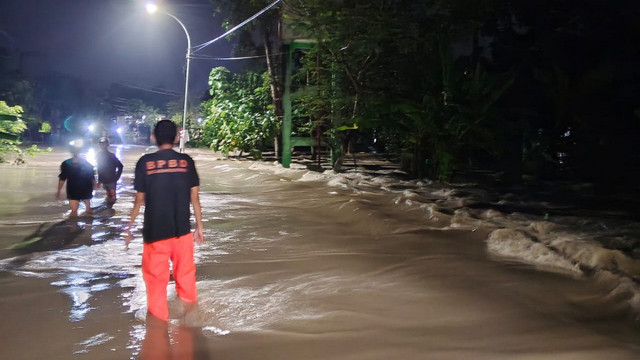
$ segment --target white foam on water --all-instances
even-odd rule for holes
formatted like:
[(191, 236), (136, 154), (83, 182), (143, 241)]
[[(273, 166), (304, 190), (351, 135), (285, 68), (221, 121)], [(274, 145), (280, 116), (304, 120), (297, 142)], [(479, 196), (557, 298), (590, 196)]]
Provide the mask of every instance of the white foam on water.
[(73, 352), (76, 354), (81, 354), (90, 352), (88, 348), (97, 346), (102, 345), (110, 341), (116, 337), (111, 336), (106, 333), (100, 333), (85, 340), (75, 345), (82, 348)]
[(227, 172), (235, 170), (235, 168), (228, 164), (222, 164), (220, 165), (213, 166), (216, 171), (224, 172)]
[(493, 209), (489, 209), (480, 212), (480, 218), (485, 219), (492, 219), (503, 218), (504, 216), (504, 214), (499, 211)]
[(210, 332), (216, 335), (227, 335), (231, 332), (229, 330), (225, 330), (215, 326), (205, 326), (201, 329), (206, 332)]
[(419, 196), (415, 191), (407, 189), (408, 190), (403, 190), (402, 193), (403, 196), (409, 198), (414, 198)]
[[(279, 176), (284, 176), (295, 181), (323, 183), (330, 187), (349, 190), (358, 195), (384, 193), (392, 195), (392, 204), (399, 209), (409, 211), (418, 209), (425, 213), (427, 221), (438, 223), (443, 229), (452, 228), (475, 230), (481, 228), (492, 230), (486, 242), (489, 252), (496, 256), (529, 263), (544, 271), (558, 271), (576, 276), (587, 275), (583, 270), (593, 271), (595, 276), (603, 271), (618, 273), (621, 278), (631, 279), (640, 275), (640, 262), (619, 250), (605, 248), (597, 237), (614, 237), (621, 242), (633, 240), (620, 235), (623, 228), (631, 229), (630, 225), (624, 224), (622, 229), (616, 226), (609, 226), (603, 221), (596, 221), (575, 216), (554, 216), (554, 222), (542, 220), (542, 215), (555, 207), (547, 201), (524, 200), (514, 193), (503, 194), (495, 200), (485, 189), (476, 188), (474, 184), (441, 184), (420, 180), (401, 180), (387, 175), (373, 176), (353, 171), (339, 174), (329, 170), (319, 173), (309, 172), (303, 165), (286, 169), (277, 164), (253, 163), (249, 169)], [(484, 203), (513, 208), (537, 209), (538, 215), (515, 212), (507, 213), (489, 208), (469, 208), (474, 203)], [(634, 281), (611, 280), (613, 284), (625, 284), (625, 289), (633, 288)], [(635, 305), (637, 296), (633, 294), (628, 302), (640, 312), (640, 307)], [(361, 208), (354, 202), (351, 211), (357, 211)], [(347, 203), (341, 205), (339, 209), (346, 210)]]
[(455, 211), (454, 215), (451, 218), (451, 222), (450, 227), (455, 228), (461, 228), (463, 229), (467, 228), (474, 229), (479, 227), (486, 226), (486, 225), (482, 219), (478, 219), (474, 214), (466, 209), (460, 209)]
[(199, 302), (203, 313), (201, 316), (204, 326), (213, 326), (234, 332), (241, 331), (252, 331), (266, 329), (278, 322), (283, 320), (309, 316), (309, 309), (303, 309), (298, 306), (292, 306), (296, 298), (294, 294), (301, 291), (301, 287), (309, 286), (283, 281), (265, 284), (255, 283), (248, 278), (237, 278), (230, 280), (206, 280), (198, 283), (200, 298)]
[(303, 182), (307, 182), (322, 181), (326, 179), (326, 175), (320, 173), (314, 172), (305, 172), (302, 176), (298, 181)]
[[(581, 266), (596, 270), (600, 269), (620, 271), (631, 276), (640, 275), (640, 263), (618, 250), (605, 249), (598, 241), (586, 239), (575, 226), (579, 226), (587, 220), (579, 218), (557, 220), (568, 222), (569, 226), (564, 225), (562, 231), (558, 231), (559, 225), (546, 221), (541, 221), (541, 216), (518, 213), (506, 213), (493, 209), (469, 209), (467, 205), (479, 201), (490, 201), (490, 196), (486, 190), (475, 188), (473, 184), (457, 184), (452, 186), (419, 180), (406, 181), (387, 176), (373, 176), (357, 172), (337, 173), (330, 170), (324, 171), (320, 176), (311, 174), (306, 169), (290, 170), (303, 172), (298, 178), (308, 181), (324, 182), (329, 186), (352, 190), (357, 193), (367, 193), (363, 189), (382, 191), (398, 195), (392, 200), (395, 205), (408, 209), (418, 208), (427, 213), (427, 219), (435, 221), (448, 220), (450, 228), (466, 228), (474, 230), (480, 227), (511, 230), (510, 237), (498, 230), (490, 235), (487, 244), (490, 251), (537, 265), (549, 269), (556, 268), (578, 274)], [(496, 204), (536, 209), (553, 208), (553, 205), (545, 201), (523, 200), (513, 193), (506, 193), (496, 200)], [(615, 231), (601, 224), (588, 229), (592, 237), (606, 235)], [(455, 215), (448, 215), (441, 209), (450, 209)], [(269, 165), (259, 168), (263, 171)]]
[[(121, 273), (127, 273), (139, 263), (139, 255), (143, 249), (141, 243), (132, 243), (129, 250), (125, 251), (124, 246), (124, 242), (114, 241), (106, 241), (89, 246), (83, 246), (67, 249), (34, 253), (0, 260), (0, 267), (4, 270), (11, 271), (16, 270), (37, 272), (41, 271), (58, 272), (70, 270), (97, 274), (102, 273), (116, 274)], [(11, 264), (22, 259), (20, 269), (13, 269)]]
[(348, 188), (349, 186), (346, 180), (346, 178), (338, 176), (337, 176), (330, 178), (327, 183), (327, 185), (333, 187)]
[(499, 229), (492, 232), (487, 240), (487, 245), (490, 252), (505, 257), (529, 263), (550, 271), (570, 271), (581, 276), (591, 276), (600, 283), (611, 288), (611, 296), (622, 296), (630, 308), (631, 313), (640, 318), (640, 286), (636, 280), (640, 274), (640, 261), (631, 257), (619, 250), (606, 248), (595, 238), (603, 233), (583, 233), (574, 228), (545, 221), (536, 221), (525, 227), (517, 227), (506, 229)]
[(304, 172), (308, 171), (305, 167), (298, 164), (292, 163), (290, 168), (286, 168), (281, 165), (276, 163), (272, 164), (259, 162), (253, 162), (247, 169), (268, 173), (274, 175), (285, 177), (291, 179), (297, 179), (301, 177)]
[(440, 211), (438, 206), (432, 203), (428, 203), (430, 204), (422, 204), (418, 207), (427, 214), (428, 219), (435, 222), (440, 221), (440, 219), (448, 219), (449, 215), (445, 214)]
[(333, 309), (324, 307), (325, 298), (347, 294), (377, 293), (381, 287), (387, 286), (391, 287), (399, 285), (392, 279), (386, 279), (384, 275), (368, 278), (355, 277), (351, 274), (335, 271), (288, 276), (282, 274), (275, 282), (272, 275), (265, 279), (259, 274), (228, 280), (206, 280), (198, 283), (201, 312), (201, 320), (205, 329), (210, 327), (224, 331), (237, 332), (266, 330), (299, 320), (318, 320), (331, 315)]
[(455, 195), (455, 190), (453, 189), (448, 189), (444, 188), (442, 189), (436, 189), (432, 191), (431, 192), (432, 195), (443, 198), (449, 198)]
[(510, 229), (499, 229), (490, 233), (489, 237), (487, 241), (488, 250), (493, 253), (506, 257), (523, 260), (527, 262), (541, 267), (567, 271), (581, 275), (582, 273), (578, 266), (555, 252), (526, 233), (520, 230)]

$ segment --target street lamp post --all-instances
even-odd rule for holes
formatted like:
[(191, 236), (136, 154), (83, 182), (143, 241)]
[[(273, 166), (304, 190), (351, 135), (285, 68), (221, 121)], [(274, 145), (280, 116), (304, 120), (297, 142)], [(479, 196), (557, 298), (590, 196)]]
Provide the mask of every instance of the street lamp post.
[(187, 107), (189, 75), (191, 55), (191, 42), (189, 34), (185, 26), (178, 18), (171, 14), (167, 12), (159, 10), (155, 4), (147, 4), (146, 6), (147, 12), (151, 14), (156, 12), (160, 12), (172, 18), (177, 21), (184, 31), (187, 39), (186, 66), (185, 78), (184, 101), (182, 125), (182, 130), (180, 134), (180, 140), (179, 149), (182, 154), (185, 148), (187, 129), (186, 130)]

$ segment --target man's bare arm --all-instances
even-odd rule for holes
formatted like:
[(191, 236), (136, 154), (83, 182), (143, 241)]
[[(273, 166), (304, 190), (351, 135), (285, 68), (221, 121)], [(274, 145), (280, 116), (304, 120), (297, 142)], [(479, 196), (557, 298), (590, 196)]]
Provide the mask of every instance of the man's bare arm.
[(59, 180), (56, 194), (56, 199), (60, 200), (61, 198), (61, 190), (65, 182), (65, 180)]
[(194, 232), (194, 240), (198, 243), (204, 243), (203, 227), (201, 206), (199, 198), (199, 186), (191, 187), (190, 194), (190, 198), (193, 208), (196, 221), (196, 228)]
[(131, 211), (130, 215), (130, 219), (127, 228), (127, 234), (125, 237), (125, 248), (128, 248), (129, 244), (133, 238), (133, 236), (131, 233), (131, 229), (139, 213), (141, 207), (145, 202), (145, 193), (141, 192), (136, 192), (135, 196), (134, 205)]

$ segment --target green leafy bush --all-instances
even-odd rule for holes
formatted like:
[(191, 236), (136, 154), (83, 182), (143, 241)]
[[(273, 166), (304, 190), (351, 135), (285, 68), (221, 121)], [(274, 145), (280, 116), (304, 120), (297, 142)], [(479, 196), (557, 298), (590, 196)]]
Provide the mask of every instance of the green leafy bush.
[(209, 77), (210, 93), (214, 97), (203, 104), (205, 115), (197, 145), (203, 145), (227, 155), (234, 150), (250, 151), (263, 145), (267, 139), (273, 138), (276, 131), (277, 123), (269, 97), (268, 75), (251, 72), (247, 72), (239, 74), (232, 74), (226, 69), (222, 67), (212, 69)]
[(17, 165), (25, 162), (24, 155), (32, 155), (41, 150), (35, 145), (25, 149), (20, 147), (21, 143), (20, 136), (27, 128), (27, 126), (20, 117), (23, 113), (23, 109), (20, 105), (10, 106), (4, 101), (0, 101), (0, 163), (7, 161), (8, 155), (12, 154), (16, 155), (14, 161)]

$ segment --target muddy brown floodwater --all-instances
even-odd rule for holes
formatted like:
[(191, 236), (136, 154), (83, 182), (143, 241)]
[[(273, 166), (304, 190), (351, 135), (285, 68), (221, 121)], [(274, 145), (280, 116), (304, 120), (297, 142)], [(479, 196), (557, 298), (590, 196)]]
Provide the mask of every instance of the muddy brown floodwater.
[[(23, 166), (0, 165), (0, 331), (2, 359), (354, 359), (636, 359), (640, 357), (640, 330), (626, 310), (627, 299), (610, 295), (605, 285), (568, 273), (543, 271), (524, 263), (498, 259), (487, 252), (488, 228), (453, 228), (445, 215), (438, 217), (407, 201), (398, 202), (395, 193), (381, 190), (394, 184), (355, 188), (343, 182), (319, 180), (312, 172), (282, 169), (272, 164), (227, 160), (206, 151), (192, 150), (201, 179), (201, 195), (208, 243), (197, 248), (200, 327), (185, 327), (173, 320), (168, 328), (144, 322), (144, 289), (139, 266), (142, 245), (139, 232), (133, 246), (125, 252), (121, 232), (132, 204), (132, 166), (146, 148), (123, 145), (115, 149), (125, 165), (114, 213), (99, 211), (95, 216), (66, 221), (67, 203), (54, 199), (59, 163), (68, 156), (60, 150), (38, 155)], [(99, 207), (105, 192), (97, 190), (93, 205)]]

